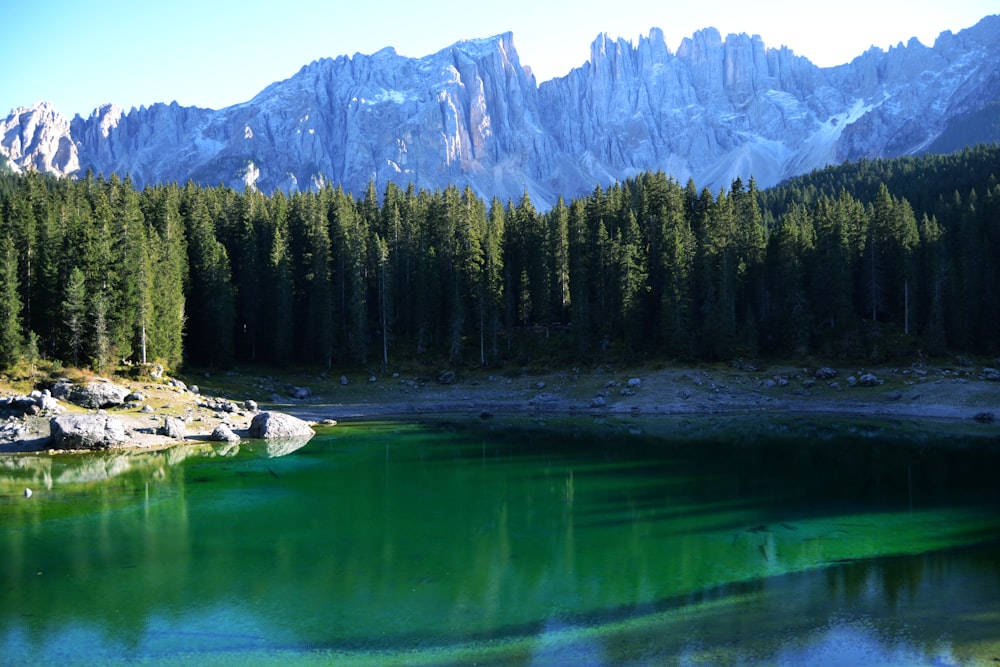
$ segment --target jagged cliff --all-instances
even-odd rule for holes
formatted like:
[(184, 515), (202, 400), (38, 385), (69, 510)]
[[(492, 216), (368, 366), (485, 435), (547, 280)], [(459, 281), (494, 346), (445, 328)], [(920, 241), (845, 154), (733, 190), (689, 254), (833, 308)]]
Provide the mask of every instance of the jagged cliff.
[(430, 189), (467, 184), (482, 197), (518, 198), (526, 190), (541, 207), (646, 170), (658, 170), (714, 188), (754, 176), (761, 186), (832, 163), (864, 157), (896, 156), (924, 151), (955, 124), (965, 122), (1000, 99), (1000, 15), (957, 34), (944, 32), (930, 48), (914, 40), (885, 52), (874, 48), (842, 67), (821, 68), (786, 49), (768, 49), (758, 36), (721, 35), (714, 29), (699, 31), (672, 53), (656, 28), (636, 44), (601, 36), (592, 44), (590, 61), (567, 75), (538, 85), (528, 69), (520, 63), (511, 34), (461, 42), (423, 59), (403, 58), (388, 48), (374, 54), (315, 61), (287, 80), (273, 84), (245, 104), (214, 110), (159, 104), (126, 112), (113, 105), (100, 106), (90, 117), (67, 120), (47, 103), (18, 109), (0, 123), (0, 151), (15, 169), (35, 169), (69, 176), (83, 171), (128, 173), (138, 185), (173, 181), (290, 190), (334, 182), (359, 194), (373, 178), (381, 191), (388, 180)]

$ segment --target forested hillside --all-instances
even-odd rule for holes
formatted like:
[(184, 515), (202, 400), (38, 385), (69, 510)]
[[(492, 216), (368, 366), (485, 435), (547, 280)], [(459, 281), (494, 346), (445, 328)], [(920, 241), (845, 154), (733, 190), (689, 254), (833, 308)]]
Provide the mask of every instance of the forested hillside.
[(0, 176), (0, 367), (34, 356), (105, 370), (122, 360), (228, 367), (236, 363), (301, 363), (319, 366), (381, 366), (413, 361), (494, 366), (533, 359), (559, 363), (727, 360), (743, 357), (816, 355), (881, 361), (918, 354), (996, 353), (1000, 345), (1000, 148), (983, 147), (952, 155), (861, 163), (823, 170), (762, 194), (751, 180), (714, 193), (652, 172), (540, 213), (526, 195), (519, 202), (481, 201), (469, 190), (417, 191), (393, 186), (356, 197), (334, 188), (269, 196), (220, 187), (160, 186), (137, 190), (126, 177), (58, 180), (36, 174)]

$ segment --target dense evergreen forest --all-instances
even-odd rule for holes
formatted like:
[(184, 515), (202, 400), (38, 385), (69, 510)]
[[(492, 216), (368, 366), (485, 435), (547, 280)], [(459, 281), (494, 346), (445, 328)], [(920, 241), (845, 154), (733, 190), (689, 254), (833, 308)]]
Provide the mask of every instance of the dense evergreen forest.
[(687, 361), (810, 355), (878, 361), (954, 352), (995, 355), (1000, 347), (1000, 148), (984, 146), (951, 155), (864, 162), (823, 170), (765, 192), (739, 180), (716, 193), (651, 172), (539, 213), (526, 195), (518, 202), (482, 201), (469, 190), (417, 191), (391, 185), (380, 194), (372, 186), (359, 198), (333, 187), (287, 195), (185, 184), (137, 189), (119, 176), (58, 180), (38, 175), (0, 175), (0, 367), (39, 357), (106, 372), (123, 360), (224, 368), (239, 363), (385, 367), (405, 362), (496, 366), (538, 360), (553, 363)]

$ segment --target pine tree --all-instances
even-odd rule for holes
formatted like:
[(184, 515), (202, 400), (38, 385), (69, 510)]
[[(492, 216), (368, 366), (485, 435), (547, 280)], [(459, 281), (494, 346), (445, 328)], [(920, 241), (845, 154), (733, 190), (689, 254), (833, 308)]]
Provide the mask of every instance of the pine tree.
[(112, 344), (110, 339), (108, 318), (109, 300), (103, 289), (92, 294), (90, 310), (92, 317), (91, 326), (92, 330), (93, 350), (92, 366), (98, 374), (103, 374), (111, 363), (112, 351)]
[(264, 321), (269, 341), (270, 359), (279, 364), (286, 364), (292, 359), (295, 336), (293, 309), (293, 292), (294, 288), (291, 252), (289, 245), (288, 212), (287, 199), (278, 191), (271, 200), (271, 235), (267, 266), (267, 279), (265, 280), (269, 317)]
[(927, 304), (926, 324), (923, 333), (928, 352), (933, 355), (940, 355), (947, 349), (946, 334), (945, 309), (947, 264), (945, 243), (943, 241), (943, 231), (935, 218), (924, 215), (919, 226), (921, 266), (920, 273), (923, 284), (921, 291)]
[(109, 201), (112, 213), (112, 242), (116, 250), (113, 254), (110, 273), (112, 277), (108, 292), (111, 301), (108, 313), (109, 331), (115, 355), (123, 359), (135, 356), (140, 360), (145, 350), (145, 339), (152, 317), (152, 306), (150, 298), (152, 280), (145, 220), (139, 205), (138, 196), (130, 180), (121, 181), (113, 175), (109, 185)]
[[(331, 239), (325, 206), (332, 193), (327, 189), (318, 194), (298, 192), (291, 198), (289, 209), (289, 226), (296, 288), (295, 293), (295, 321), (300, 323), (298, 342), (299, 357), (304, 361), (321, 364), (328, 368), (332, 367), (334, 350), (334, 328), (333, 297), (331, 281)], [(339, 262), (345, 260), (338, 253)]]
[[(33, 292), (36, 270), (34, 256), (36, 245), (37, 227), (35, 213), (28, 195), (26, 183), (21, 185), (10, 197), (5, 208), (6, 236), (10, 239), (17, 255), (17, 271), (15, 276), (20, 294), (29, 295)], [(30, 299), (24, 299), (21, 303), (20, 317), (24, 331), (31, 330), (32, 322), (31, 303)], [(29, 174), (29, 178), (37, 178), (37, 175)]]
[(484, 229), (482, 244), (483, 256), (483, 266), (480, 284), (480, 297), (479, 301), (481, 338), (480, 343), (480, 360), (482, 365), (487, 363), (485, 340), (489, 339), (489, 356), (494, 361), (500, 356), (499, 341), (504, 294), (503, 289), (503, 242), (505, 225), (504, 209), (498, 198), (493, 197)]
[(186, 312), (184, 285), (187, 275), (187, 246), (183, 223), (180, 212), (180, 191), (174, 186), (147, 192), (145, 216), (148, 225), (149, 259), (151, 266), (151, 283), (150, 287), (151, 315), (147, 322), (146, 343), (149, 359), (159, 360), (172, 368), (180, 367), (183, 361), (183, 341)]
[(571, 316), (576, 357), (581, 360), (589, 360), (592, 353), (593, 324), (591, 314), (591, 294), (592, 282), (589, 271), (591, 261), (589, 249), (588, 226), (586, 205), (582, 199), (577, 199), (570, 205), (567, 225), (568, 229), (568, 263)]
[(547, 234), (549, 241), (549, 250), (551, 257), (551, 281), (552, 293), (549, 299), (554, 319), (559, 322), (566, 322), (569, 316), (570, 303), (568, 241), (568, 230), (569, 210), (560, 196), (555, 206), (547, 215), (548, 227)]
[(645, 317), (647, 304), (646, 299), (649, 292), (648, 277), (649, 263), (645, 245), (634, 212), (630, 212), (627, 221), (618, 232), (619, 244), (617, 264), (618, 274), (617, 281), (620, 286), (621, 318), (623, 327), (624, 341), (629, 354), (634, 359), (638, 359), (643, 351), (643, 345), (648, 339)]
[(695, 236), (684, 212), (679, 190), (675, 196), (664, 202), (658, 217), (662, 228), (662, 265), (665, 271), (661, 297), (662, 328), (666, 351), (672, 355), (689, 358), (694, 354), (694, 311), (693, 284), (694, 264), (697, 247)]
[(787, 213), (781, 218), (775, 237), (773, 262), (775, 275), (775, 291), (778, 296), (776, 300), (780, 315), (777, 319), (777, 326), (772, 328), (774, 338), (781, 340), (783, 349), (789, 349), (800, 355), (806, 354), (809, 349), (812, 326), (812, 312), (806, 289), (805, 275), (809, 259), (815, 247), (815, 230), (809, 214), (804, 206), (792, 205)]
[(228, 367), (235, 361), (235, 303), (228, 254), (215, 235), (215, 225), (209, 213), (207, 200), (212, 193), (199, 193), (190, 186), (185, 189), (182, 210), (187, 232), (190, 277), (187, 294), (188, 311), (190, 315), (187, 340), (187, 355), (191, 361), (213, 367)]
[(334, 195), (329, 215), (331, 250), (335, 259), (334, 291), (339, 304), (338, 311), (341, 315), (341, 339), (350, 358), (356, 363), (363, 364), (367, 363), (367, 333), (368, 329), (367, 310), (368, 275), (367, 250), (367, 231), (365, 222), (354, 199), (338, 188)]
[(388, 244), (376, 233), (373, 240), (373, 244), (376, 255), (376, 270), (378, 290), (379, 322), (379, 330), (381, 335), (382, 349), (382, 367), (384, 371), (389, 366), (389, 355), (390, 319), (389, 315), (391, 300), (390, 288), (391, 284), (389, 254)]
[(0, 241), (0, 368), (5, 368), (13, 365), (18, 361), (22, 352), (21, 313), (21, 301), (19, 292), (18, 269), (18, 259), (13, 239), (9, 235)]
[(62, 306), (63, 323), (66, 332), (68, 352), (69, 352), (73, 367), (79, 367), (80, 356), (86, 337), (86, 320), (88, 308), (87, 303), (87, 290), (84, 273), (77, 267), (73, 267), (68, 281)]

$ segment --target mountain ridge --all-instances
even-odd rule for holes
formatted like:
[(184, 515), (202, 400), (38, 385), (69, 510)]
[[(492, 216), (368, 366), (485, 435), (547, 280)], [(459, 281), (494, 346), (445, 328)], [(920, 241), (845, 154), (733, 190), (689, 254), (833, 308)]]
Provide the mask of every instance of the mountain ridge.
[(529, 67), (521, 64), (511, 32), (484, 39), (463, 40), (423, 58), (405, 58), (390, 46), (371, 54), (313, 60), (287, 79), (273, 83), (246, 102), (216, 110), (159, 103), (127, 111), (110, 103), (69, 121), (47, 102), (16, 109), (0, 123), (0, 152), (14, 170), (35, 169), (68, 177), (86, 172), (129, 174), (138, 185), (192, 180), (202, 184), (290, 191), (333, 184), (361, 193), (372, 179), (381, 190), (388, 181), (431, 189), (467, 185), (484, 198), (518, 199), (526, 191), (541, 208), (644, 171), (663, 171), (714, 189), (753, 176), (762, 188), (819, 167), (856, 159), (914, 154), (926, 150), (954, 124), (965, 123), (1000, 98), (1000, 16), (990, 16), (960, 33), (942, 32), (931, 48), (914, 39), (885, 51), (874, 47), (845, 64), (823, 69), (785, 47), (769, 48), (758, 35), (721, 34), (715, 28), (700, 29), (671, 52), (657, 27), (635, 43), (601, 33), (591, 44), (590, 59), (567, 74), (538, 84)]

